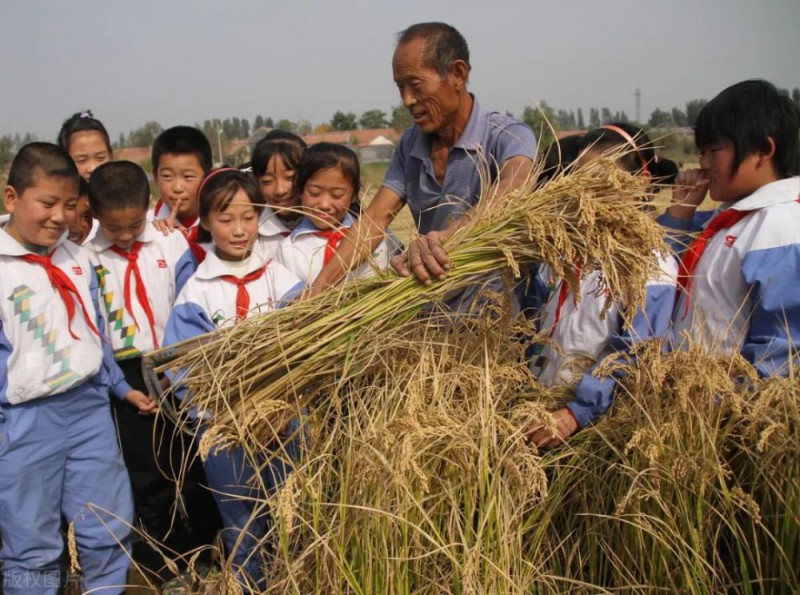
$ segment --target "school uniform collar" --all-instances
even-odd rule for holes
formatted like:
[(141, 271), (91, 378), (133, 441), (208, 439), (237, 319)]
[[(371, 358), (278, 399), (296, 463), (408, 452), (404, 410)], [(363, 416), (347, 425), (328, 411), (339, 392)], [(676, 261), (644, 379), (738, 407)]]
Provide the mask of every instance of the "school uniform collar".
[[(17, 257), (35, 253), (28, 249), (7, 233), (5, 227), (0, 227), (0, 256), (10, 256)], [(53, 254), (67, 239), (67, 235), (66, 231), (47, 254)]]
[(270, 206), (265, 206), (262, 211), (259, 221), (259, 235), (267, 237), (271, 237), (280, 235), (283, 236), (289, 233), (289, 229), (278, 216)]
[[(322, 231), (312, 223), (307, 217), (304, 217), (297, 226), (291, 233), (290, 237), (293, 239), (299, 237), (297, 236), (312, 234)], [(342, 222), (339, 228), (349, 228), (355, 223), (355, 219), (352, 214), (348, 212)]]
[[(104, 234), (99, 228), (97, 234), (91, 242), (97, 252), (101, 252), (112, 248), (114, 245)], [(142, 233), (137, 237), (135, 241), (143, 243), (151, 243), (154, 239), (154, 235), (161, 232), (156, 230), (148, 220)], [(177, 230), (171, 233), (181, 233)]]
[[(213, 246), (207, 253), (205, 258), (196, 270), (195, 275), (198, 279), (207, 280), (212, 280), (222, 276), (231, 274), (231, 269), (216, 256)], [(242, 275), (246, 275), (258, 269), (264, 265), (266, 261), (254, 251), (251, 254), (248, 266), (242, 271)]]
[(794, 202), (800, 200), (800, 176), (795, 176), (766, 184), (747, 197), (740, 200), (734, 203), (724, 206), (722, 210), (729, 208), (736, 210), (752, 211), (779, 204)]
[[(482, 110), (478, 101), (474, 95), (470, 94), (473, 102), (471, 114), (465, 127), (454, 147), (473, 152), (481, 150), (482, 146), (482, 140), (485, 136), (486, 130), (488, 123), (487, 113)], [(419, 131), (416, 137), (409, 156), (422, 160), (429, 159), (432, 139), (432, 135), (426, 134)]]

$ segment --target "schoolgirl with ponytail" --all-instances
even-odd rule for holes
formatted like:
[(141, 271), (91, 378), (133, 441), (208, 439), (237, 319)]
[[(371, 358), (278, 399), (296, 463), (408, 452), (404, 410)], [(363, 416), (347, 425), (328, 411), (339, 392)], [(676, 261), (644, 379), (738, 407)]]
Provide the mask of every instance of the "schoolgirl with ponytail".
[[(678, 268), (676, 258), (653, 255), (659, 260), (660, 272), (646, 282), (646, 304), (635, 312), (625, 312), (625, 304), (615, 302), (605, 314), (607, 292), (603, 291), (604, 280), (598, 271), (582, 277), (578, 288), (570, 287), (566, 280), (554, 278), (548, 266), (542, 266), (534, 277), (525, 300), (535, 313), (539, 330), (550, 337), (545, 344), (531, 346), (529, 366), (544, 386), (570, 386), (573, 397), (566, 405), (553, 413), (556, 423), (555, 431), (540, 424), (533, 424), (527, 431), (528, 439), (539, 448), (555, 447), (578, 430), (596, 421), (612, 404), (617, 383), (623, 371), (614, 376), (597, 377), (593, 373), (599, 362), (618, 353), (620, 361), (630, 356), (631, 348), (638, 342), (668, 335), (675, 298)], [(582, 167), (610, 151), (620, 150), (617, 167), (640, 178), (646, 186), (670, 183), (678, 172), (674, 162), (659, 157), (651, 140), (644, 131), (628, 123), (614, 123), (589, 131), (585, 136), (575, 167)], [(633, 319), (630, 326), (625, 325), (624, 318)]]

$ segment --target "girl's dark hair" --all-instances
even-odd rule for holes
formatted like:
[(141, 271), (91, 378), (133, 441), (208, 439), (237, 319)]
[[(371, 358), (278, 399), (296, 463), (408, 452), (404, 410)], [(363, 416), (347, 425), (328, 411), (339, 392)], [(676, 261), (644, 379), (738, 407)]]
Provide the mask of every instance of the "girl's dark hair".
[(80, 132), (93, 131), (100, 133), (103, 138), (110, 156), (113, 152), (108, 132), (102, 123), (94, 117), (91, 110), (87, 110), (75, 113), (63, 123), (58, 136), (58, 143), (65, 151), (69, 151), (69, 146), (73, 135)]
[[(636, 149), (622, 156), (619, 162), (623, 169), (631, 173), (638, 173), (646, 169), (650, 172), (654, 184), (673, 184), (678, 172), (678, 165), (673, 161), (661, 157), (656, 154), (655, 146), (645, 131), (634, 125), (622, 122), (613, 122), (588, 132), (583, 138), (582, 150), (592, 147), (603, 149), (622, 145)], [(631, 139), (627, 138), (613, 128), (623, 130)], [(630, 139), (635, 143), (632, 147)]]
[[(199, 216), (201, 220), (207, 219), (212, 211), (220, 212), (226, 210), (239, 190), (243, 190), (256, 210), (260, 214), (264, 206), (261, 190), (255, 178), (250, 173), (231, 168), (221, 168), (210, 172), (201, 185), (198, 196), (199, 202)], [(208, 242), (212, 240), (210, 232), (201, 226), (198, 226), (198, 242)]]
[(302, 138), (290, 132), (281, 130), (272, 130), (256, 143), (251, 153), (251, 164), (255, 175), (259, 177), (265, 174), (269, 162), (273, 156), (278, 155), (286, 168), (296, 171), (307, 145)]
[(783, 94), (772, 84), (763, 80), (747, 80), (726, 88), (703, 107), (698, 116), (695, 127), (695, 143), (699, 150), (721, 142), (730, 142), (735, 150), (731, 175), (735, 174), (744, 159), (755, 152), (769, 150), (768, 138), (772, 138), (775, 145), (775, 152), (772, 162), (781, 179), (800, 174), (800, 108), (787, 96)]
[(339, 170), (352, 186), (353, 194), (351, 205), (349, 209), (352, 215), (358, 217), (361, 211), (360, 198), (361, 185), (360, 178), (360, 168), (358, 158), (355, 152), (341, 144), (323, 142), (311, 146), (305, 151), (296, 171), (295, 184), (295, 191), (298, 196), (302, 195), (305, 185), (314, 174), (321, 170), (334, 168)]
[(538, 184), (542, 184), (548, 181), (572, 165), (578, 157), (583, 147), (583, 134), (575, 134), (559, 139), (554, 140), (546, 150), (542, 166), (542, 170), (538, 178)]

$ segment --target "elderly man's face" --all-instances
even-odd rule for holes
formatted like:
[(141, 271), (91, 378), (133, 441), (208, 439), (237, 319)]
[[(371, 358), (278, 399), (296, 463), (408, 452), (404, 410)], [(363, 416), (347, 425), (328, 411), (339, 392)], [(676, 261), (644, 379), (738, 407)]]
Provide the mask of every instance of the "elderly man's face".
[(431, 134), (443, 129), (452, 122), (462, 99), (463, 82), (451, 73), (442, 79), (437, 70), (426, 65), (424, 58), (425, 39), (417, 38), (398, 46), (395, 51), (393, 59), (393, 75), (404, 105), (409, 111), (415, 122), (423, 132)]

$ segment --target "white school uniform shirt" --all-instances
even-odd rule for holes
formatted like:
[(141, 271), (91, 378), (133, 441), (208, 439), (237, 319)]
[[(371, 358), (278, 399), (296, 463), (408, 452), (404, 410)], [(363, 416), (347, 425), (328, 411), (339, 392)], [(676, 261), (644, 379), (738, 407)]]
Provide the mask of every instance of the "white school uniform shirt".
[(128, 258), (113, 251), (113, 244), (100, 232), (89, 245), (94, 257), (100, 288), (100, 298), (107, 336), (116, 360), (122, 360), (139, 357), (162, 346), (167, 322), (176, 298), (185, 283), (195, 271), (196, 265), (187, 241), (182, 233), (172, 233), (166, 236), (148, 224), (137, 239), (142, 245), (136, 262), (147, 294), (148, 304), (153, 315), (155, 336), (151, 330), (147, 315), (136, 294), (136, 280), (134, 274), (130, 275), (130, 304), (135, 320), (125, 307), (125, 282)]
[(272, 208), (267, 205), (263, 209), (260, 216), (259, 223), (258, 237), (252, 251), (256, 253), (265, 260), (271, 259), (276, 257), (279, 246), (284, 239), (290, 235), (291, 231), (276, 214)]
[(98, 235), (99, 227), (99, 222), (96, 218), (92, 218), (92, 226), (89, 232), (81, 245), (86, 246)]
[[(321, 231), (305, 216), (290, 235), (281, 242), (277, 252), (276, 258), (306, 284), (311, 284), (322, 270), (324, 263), (325, 248), (328, 242), (327, 238), (315, 235)], [(392, 255), (390, 243), (384, 238), (373, 252), (371, 260), (363, 263), (346, 275), (345, 282), (369, 277), (376, 274), (376, 269), (385, 271)], [(342, 223), (341, 227), (349, 229), (355, 221), (354, 217), (348, 213)]]
[(769, 375), (786, 369), (788, 355), (797, 348), (800, 337), (800, 201), (800, 176), (768, 183), (749, 196), (723, 208), (754, 211), (727, 229), (721, 230), (710, 238), (693, 274), (688, 295), (683, 292), (679, 295), (673, 319), (675, 342), (678, 347), (683, 346), (686, 335), (715, 353), (729, 353), (739, 351), (758, 368), (761, 375)]
[(195, 273), (187, 282), (177, 298), (169, 321), (164, 344), (171, 344), (215, 329), (233, 325), (236, 321), (236, 307), (237, 285), (224, 280), (222, 276), (233, 275), (241, 278), (267, 264), (265, 273), (259, 278), (247, 284), (246, 288), (250, 298), (248, 318), (278, 308), (282, 301), (289, 299), (299, 293), (303, 286), (298, 278), (273, 258), (266, 261), (255, 253), (251, 255), (246, 267), (234, 269), (219, 259), (213, 251), (209, 251)]
[[(558, 313), (558, 304), (563, 280), (558, 280), (553, 286), (542, 313), (540, 329), (545, 332), (551, 332), (551, 342), (544, 345), (540, 355), (531, 362), (531, 369), (542, 384), (549, 387), (557, 385), (571, 384), (596, 363), (615, 351), (611, 338), (623, 330), (618, 303), (612, 301), (606, 315), (601, 318), (609, 294), (599, 271), (594, 271), (580, 281), (581, 302), (576, 302), (574, 292), (569, 291)], [(651, 336), (653, 332), (650, 327), (657, 317), (668, 325), (671, 314), (678, 273), (678, 264), (675, 257), (659, 258), (660, 274), (647, 281), (647, 302), (642, 309), (654, 320), (641, 320), (645, 328), (632, 330), (643, 337)], [(552, 284), (550, 268), (545, 266), (538, 273), (540, 283)], [(659, 313), (655, 310), (667, 304), (666, 311)], [(670, 300), (663, 300), (661, 295), (669, 292)]]
[[(0, 228), (0, 264), (2, 271), (0, 278), (0, 315), (2, 322), (0, 329), (0, 373), (5, 379), (5, 387), (0, 392), (0, 402), (16, 404), (51, 395), (59, 394), (79, 385), (96, 374), (102, 367), (105, 353), (102, 341), (85, 321), (79, 301), (70, 294), (75, 310), (71, 324), (68, 323), (67, 308), (41, 265), (23, 261), (17, 257), (32, 253)], [(88, 317), (102, 334), (102, 327), (94, 302), (97, 286), (90, 256), (87, 251), (62, 237), (52, 252), (52, 263), (64, 272), (74, 285), (82, 300)], [(69, 328), (79, 339), (73, 339)]]

